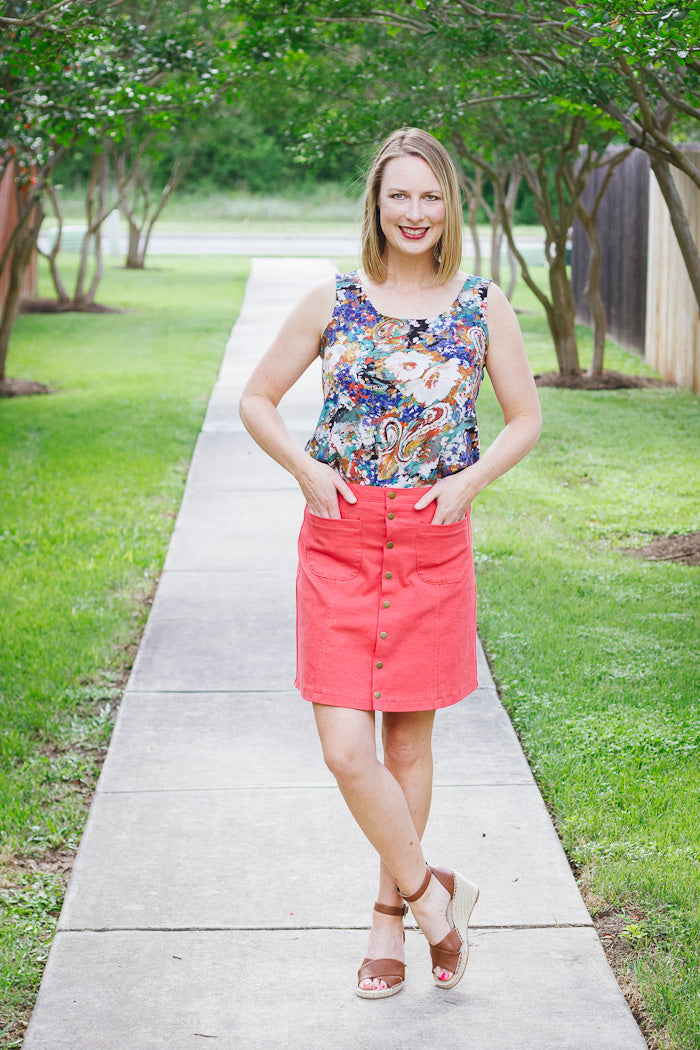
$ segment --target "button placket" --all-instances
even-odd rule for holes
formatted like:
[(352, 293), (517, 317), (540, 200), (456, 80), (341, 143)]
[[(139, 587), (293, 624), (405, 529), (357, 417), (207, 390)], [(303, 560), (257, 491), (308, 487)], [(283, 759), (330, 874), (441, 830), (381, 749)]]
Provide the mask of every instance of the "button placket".
[[(390, 582), (393, 578), (393, 573), (391, 568), (392, 556), (385, 552), (394, 550), (395, 543), (391, 536), (391, 523), (397, 518), (394, 510), (386, 510), (386, 541), (380, 593), (380, 605), (378, 621), (378, 636), (375, 644), (374, 665), (372, 674), (373, 696), (375, 700), (381, 699), (381, 677), (379, 673), (384, 671), (387, 653), (387, 647), (386, 643), (389, 638), (389, 633), (387, 620), (392, 603), (393, 593)], [(386, 500), (393, 500), (397, 497), (395, 491), (388, 491), (386, 495)], [(385, 507), (389, 505), (385, 500)]]

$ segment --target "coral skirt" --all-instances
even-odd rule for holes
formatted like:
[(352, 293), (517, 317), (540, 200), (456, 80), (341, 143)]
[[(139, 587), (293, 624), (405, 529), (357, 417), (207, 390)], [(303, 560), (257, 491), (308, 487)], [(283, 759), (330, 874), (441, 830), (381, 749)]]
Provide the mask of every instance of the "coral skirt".
[(476, 662), (476, 593), (469, 517), (455, 524), (433, 525), (434, 504), (419, 512), (413, 508), (427, 488), (392, 488), (350, 484), (358, 503), (352, 504), (339, 497), (341, 519), (329, 519), (313, 515), (306, 507), (298, 541), (299, 563), (297, 578), (297, 672), (295, 683), (304, 699), (320, 704), (366, 710), (407, 712), (437, 709), (458, 702), (477, 687)]

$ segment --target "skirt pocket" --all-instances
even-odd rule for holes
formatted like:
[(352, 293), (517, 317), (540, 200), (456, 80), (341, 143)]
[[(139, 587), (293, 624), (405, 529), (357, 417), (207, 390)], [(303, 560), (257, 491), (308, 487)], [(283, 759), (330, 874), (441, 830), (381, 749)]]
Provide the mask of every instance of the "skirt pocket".
[(468, 573), (471, 562), (470, 537), (467, 519), (446, 525), (419, 525), (416, 536), (416, 568), (418, 576), (429, 585), (453, 584), (462, 581)]
[(307, 511), (301, 533), (301, 545), (309, 571), (319, 577), (339, 582), (346, 582), (355, 578), (360, 570), (362, 558), (362, 532), (361, 521), (355, 520), (326, 518), (314, 515)]

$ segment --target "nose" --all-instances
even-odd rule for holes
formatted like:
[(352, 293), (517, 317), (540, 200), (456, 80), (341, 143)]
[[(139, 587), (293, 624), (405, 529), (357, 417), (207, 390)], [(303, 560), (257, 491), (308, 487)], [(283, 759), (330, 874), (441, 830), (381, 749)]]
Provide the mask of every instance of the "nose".
[(406, 213), (407, 218), (412, 221), (416, 221), (422, 219), (423, 209), (423, 204), (422, 199), (419, 197), (410, 197), (407, 202)]

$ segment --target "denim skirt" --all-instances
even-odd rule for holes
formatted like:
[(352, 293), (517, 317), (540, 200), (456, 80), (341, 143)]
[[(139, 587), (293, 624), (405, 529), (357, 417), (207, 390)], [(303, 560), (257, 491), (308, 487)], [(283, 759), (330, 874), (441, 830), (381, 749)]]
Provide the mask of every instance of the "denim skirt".
[(358, 503), (352, 504), (339, 497), (341, 519), (326, 519), (305, 511), (298, 542), (299, 559), (296, 590), (297, 630), (297, 671), (295, 684), (304, 699), (315, 703), (364, 710), (408, 712), (436, 709), (454, 704), (477, 688), (476, 659), (476, 592), (469, 517), (454, 524), (432, 525), (435, 503), (418, 512), (413, 507), (428, 488), (394, 488), (350, 484)]

